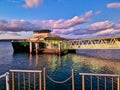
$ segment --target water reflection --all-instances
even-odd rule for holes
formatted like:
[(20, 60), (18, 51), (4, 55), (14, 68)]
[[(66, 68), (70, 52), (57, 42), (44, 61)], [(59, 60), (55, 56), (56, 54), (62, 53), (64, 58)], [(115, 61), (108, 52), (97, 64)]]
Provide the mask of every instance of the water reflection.
[(9, 71), (10, 65), (12, 62), (13, 57), (12, 59), (13, 51), (12, 44), (10, 42), (2, 41), (4, 42), (0, 42), (0, 74), (2, 74), (8, 71)]
[[(88, 72), (97, 73), (103, 73), (116, 74), (120, 74), (120, 61), (118, 60), (105, 59), (92, 57), (90, 56), (81, 55), (77, 54), (68, 54), (63, 56), (48, 54), (43, 54), (41, 55), (38, 54), (34, 55), (30, 55), (29, 62), (29, 68), (31, 69), (35, 69), (42, 70), (45, 66), (47, 70), (47, 74), (55, 80), (60, 81), (62, 81), (69, 77), (71, 74), (71, 69), (73, 68), (75, 71), (75, 82), (76, 90), (79, 90), (81, 87), (81, 76), (80, 78), (79, 73), (90, 73)], [(64, 84), (60, 85), (54, 83), (49, 80), (47, 80), (47, 89), (50, 90), (66, 90), (70, 90), (71, 88), (71, 82), (68, 82)], [(88, 90), (90, 89), (85, 89)]]
[(90, 71), (88, 72), (99, 73), (115, 73), (120, 74), (120, 61), (116, 60), (103, 59), (99, 58), (92, 57), (80, 55), (72, 54), (71, 53), (70, 57), (73, 62), (73, 67), (77, 70), (81, 68), (85, 68), (85, 67), (89, 69), (88, 71), (81, 71), (83, 72), (87, 72)]
[(120, 56), (119, 53), (120, 55), (120, 50), (118, 49), (119, 50), (115, 49), (112, 50), (113, 49), (111, 49), (109, 50), (77, 50), (76, 52), (79, 54), (90, 56), (101, 58), (109, 59), (113, 59), (120, 60)]
[(70, 69), (74, 68), (77, 72), (86, 72), (101, 73), (110, 73), (115, 74), (113, 73), (120, 74), (120, 61), (116, 60), (103, 59), (99, 58), (92, 57), (88, 56), (73, 54), (68, 54), (63, 56), (55, 55), (50, 55), (46, 54), (40, 55), (37, 54), (32, 56), (30, 53), (29, 63), (30, 67), (31, 67), (39, 69), (45, 67), (46, 67), (51, 71), (53, 72), (58, 70), (59, 68), (66, 69), (66, 68), (70, 70)]

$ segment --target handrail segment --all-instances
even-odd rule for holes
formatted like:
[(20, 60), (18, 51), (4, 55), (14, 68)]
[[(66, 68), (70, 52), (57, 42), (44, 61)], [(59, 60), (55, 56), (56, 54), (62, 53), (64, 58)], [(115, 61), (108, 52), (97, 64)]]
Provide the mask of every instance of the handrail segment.
[[(39, 90), (42, 90), (42, 71), (40, 70), (10, 70), (12, 73), (12, 90), (15, 90), (17, 87), (17, 90), (21, 90), (21, 85), (24, 90), (29, 89), (30, 90), (31, 89), (31, 85), (33, 85), (34, 90), (38, 90), (36, 89), (39, 88)], [(37, 78), (39, 80), (38, 83), (39, 86), (37, 86)], [(33, 84), (30, 83), (33, 82)], [(21, 80), (22, 78), (22, 82)]]
[[(100, 90), (100, 81), (103, 81), (102, 82), (104, 85), (104, 90), (106, 90), (107, 89), (107, 78), (109, 78), (109, 81), (108, 82), (111, 83), (112, 90), (114, 90), (115, 85), (114, 87), (115, 84), (117, 87), (116, 86), (117, 90), (120, 90), (120, 75), (112, 74), (101, 74), (87, 73), (79, 73), (80, 76), (82, 76), (82, 90), (85, 90), (86, 87), (85, 82), (86, 82), (85, 79), (86, 81), (85, 76), (90, 77), (90, 86), (91, 90), (93, 89), (93, 81), (92, 77), (96, 77), (97, 81), (96, 86), (97, 84), (97, 90)], [(101, 80), (100, 79), (100, 77), (103, 77), (104, 80)]]

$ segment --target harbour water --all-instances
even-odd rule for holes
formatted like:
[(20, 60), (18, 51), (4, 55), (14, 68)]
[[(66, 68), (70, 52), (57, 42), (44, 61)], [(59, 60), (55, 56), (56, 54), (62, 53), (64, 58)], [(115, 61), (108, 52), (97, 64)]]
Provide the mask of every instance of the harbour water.
[[(72, 54), (70, 53), (63, 56), (56, 55), (52, 54), (38, 54), (20, 53), (14, 53), (13, 50), (12, 46), (10, 42), (2, 41), (0, 43), (0, 75), (6, 72), (9, 72), (10, 69), (35, 70), (43, 70), (44, 67), (46, 67), (47, 73), (50, 76), (54, 79), (60, 81), (64, 80), (70, 76), (71, 74), (71, 70), (74, 69), (75, 71), (75, 90), (80, 90), (81, 86), (81, 78), (79, 75), (79, 73), (90, 73), (115, 74), (120, 74), (120, 50), (77, 50), (77, 52)], [(52, 82), (49, 80), (47, 80), (47, 90), (71, 90), (71, 83), (69, 80), (67, 83), (63, 84), (56, 84)], [(5, 86), (2, 85), (3, 80), (1, 81), (0, 79), (0, 90), (5, 90)], [(95, 88), (94, 90), (96, 90)], [(110, 90), (109, 88), (108, 90)]]

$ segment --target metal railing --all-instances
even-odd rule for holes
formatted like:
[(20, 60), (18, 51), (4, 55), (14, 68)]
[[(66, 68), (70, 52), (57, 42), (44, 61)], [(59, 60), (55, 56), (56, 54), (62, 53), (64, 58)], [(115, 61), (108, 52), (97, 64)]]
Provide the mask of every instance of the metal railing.
[[(27, 89), (28, 90), (42, 90), (42, 71), (38, 70), (10, 70), (12, 73), (12, 90), (22, 90), (20, 89), (25, 90)], [(38, 84), (37, 82), (38, 79)]]
[[(72, 90), (75, 90), (74, 79), (74, 72), (73, 68), (71, 73), (72, 75), (68, 77), (68, 78), (63, 81), (57, 81), (53, 79), (49, 76), (47, 75), (46, 70), (44, 67), (43, 72), (43, 81), (44, 85), (43, 86), (45, 87), (42, 88), (42, 71), (38, 70), (9, 70), (12, 72), (12, 76), (11, 81), (12, 79), (11, 87), (12, 89), (11, 90), (42, 90), (44, 88), (44, 90), (46, 90), (47, 85), (46, 84), (46, 78), (47, 78), (51, 81), (58, 84), (62, 84), (68, 82), (66, 81), (72, 80)], [(101, 74), (85, 73), (79, 73), (79, 74), (81, 77), (81, 89), (84, 90), (120, 90), (120, 75), (112, 74)], [(9, 84), (9, 74), (8, 72), (4, 73), (6, 74), (0, 75), (0, 79), (2, 78), (6, 78), (6, 90), (10, 90)]]
[(6, 74), (0, 75), (0, 80), (2, 78), (6, 78), (6, 90), (10, 90), (9, 85), (9, 73), (8, 72), (4, 73)]
[(95, 86), (95, 85), (93, 85), (93, 80), (93, 78), (97, 77), (96, 78), (96, 83), (95, 82), (94, 84), (97, 84), (96, 85), (97, 87), (97, 89), (95, 90), (101, 90), (100, 87), (100, 82), (102, 82), (103, 86), (102, 90), (106, 90), (107, 88), (107, 82), (109, 82), (109, 86), (108, 86), (109, 88), (111, 84), (111, 90), (114, 90), (115, 87), (117, 90), (120, 90), (120, 75), (110, 74), (100, 74), (86, 73), (80, 73), (78, 74), (82, 76), (82, 90), (85, 90), (86, 88), (86, 84), (85, 83), (87, 82), (85, 78), (87, 78), (87, 81), (89, 76), (89, 83), (90, 89), (88, 90), (93, 90), (94, 87), (92, 86)]

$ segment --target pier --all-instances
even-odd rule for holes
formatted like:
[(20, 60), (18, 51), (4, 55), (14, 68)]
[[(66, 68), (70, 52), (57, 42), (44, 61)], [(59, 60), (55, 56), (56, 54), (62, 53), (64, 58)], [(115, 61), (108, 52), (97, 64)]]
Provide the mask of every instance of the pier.
[[(17, 42), (12, 42), (13, 44), (14, 49), (17, 49), (14, 51), (20, 51), (18, 50), (22, 51), (23, 49), (23, 51), (27, 50), (26, 51), (31, 53), (34, 52), (39, 53), (39, 52), (43, 53), (47, 53), (60, 54), (58, 53), (63, 54), (68, 53), (70, 51), (75, 52), (75, 50), (80, 50), (91, 49), (89, 50), (96, 49), (96, 50), (99, 49), (97, 50), (102, 49), (120, 49), (120, 37), (117, 37), (103, 38), (90, 39), (84, 40), (70, 40), (59, 37), (45, 37), (44, 40), (42, 40), (38, 38), (36, 38), (23, 41), (25, 42), (21, 41), (16, 43)], [(16, 45), (19, 44), (18, 46)]]
[(32, 53), (43, 53), (60, 54), (65, 54), (69, 52), (75, 52), (75, 50), (90, 49), (120, 49), (120, 37), (115, 37), (101, 38), (97, 38), (82, 40), (74, 40), (74, 39), (72, 40), (63, 38), (57, 35), (49, 33), (52, 31), (48, 30), (37, 30), (35, 31), (34, 32), (33, 37), (25, 40), (21, 40), (15, 41), (12, 42), (13, 46), (15, 52), (24, 51)]
[(32, 53), (42, 53), (57, 54), (65, 54), (69, 52), (70, 51), (74, 51), (74, 52), (76, 51), (72, 49), (72, 50), (69, 49), (70, 43), (69, 45), (68, 39), (63, 38), (57, 35), (49, 33), (52, 31), (48, 30), (43, 30), (41, 31), (37, 30), (35, 31), (34, 32), (33, 37), (25, 40), (24, 41), (18, 40), (20, 41), (13, 41), (12, 44), (15, 52), (24, 51)]

